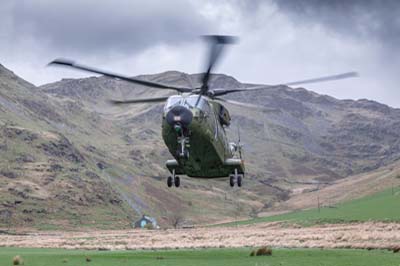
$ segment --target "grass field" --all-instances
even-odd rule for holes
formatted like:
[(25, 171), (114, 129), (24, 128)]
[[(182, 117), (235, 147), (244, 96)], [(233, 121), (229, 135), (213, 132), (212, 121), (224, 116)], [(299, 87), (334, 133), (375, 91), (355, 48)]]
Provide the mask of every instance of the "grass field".
[[(396, 254), (385, 250), (374, 250), (370, 251), (362, 250), (329, 250), (307, 249), (295, 249), (291, 250), (287, 249), (274, 250), (272, 256), (254, 257), (249, 257), (250, 249), (220, 249), (157, 251), (92, 251), (49, 249), (32, 249), (10, 248), (0, 248), (0, 265), (12, 265), (12, 260), (15, 255), (20, 255), (24, 260), (24, 266), (69, 266), (84, 265), (101, 266), (110, 265), (114, 266), (125, 265), (139, 265), (143, 266), (150, 265), (180, 266), (199, 265), (224, 265), (237, 266), (242, 265), (275, 266), (273, 265), (288, 266), (293, 265), (300, 266), (305, 265), (309, 266), (318, 265), (323, 265), (328, 266), (332, 265), (355, 266), (381, 265), (390, 266), (400, 264), (400, 254)], [(86, 258), (91, 259), (88, 262)]]
[(361, 221), (400, 221), (400, 191), (397, 187), (392, 194), (392, 189), (389, 189), (382, 192), (355, 200), (329, 207), (325, 207), (318, 209), (312, 209), (301, 211), (293, 212), (285, 214), (267, 217), (262, 217), (249, 220), (235, 222), (223, 225), (232, 225), (249, 224), (261, 222), (284, 221), (291, 221), (305, 225), (310, 225), (318, 223), (335, 223)]

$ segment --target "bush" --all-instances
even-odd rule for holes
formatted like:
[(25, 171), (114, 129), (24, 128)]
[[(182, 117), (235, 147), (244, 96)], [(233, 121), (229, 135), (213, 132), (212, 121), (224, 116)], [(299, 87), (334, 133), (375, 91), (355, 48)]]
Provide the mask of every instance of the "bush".
[(268, 247), (263, 247), (259, 248), (255, 250), (253, 250), (250, 254), (250, 256), (271, 256), (272, 254), (272, 249)]
[(14, 257), (13, 260), (13, 265), (23, 265), (24, 263), (23, 264), (23, 259), (18, 255)]
[(393, 252), (394, 253), (399, 253), (400, 251), (400, 246), (394, 246), (396, 247), (392, 247), (391, 249)]
[(152, 223), (147, 223), (144, 227), (145, 229), (150, 230), (154, 229), (154, 227)]

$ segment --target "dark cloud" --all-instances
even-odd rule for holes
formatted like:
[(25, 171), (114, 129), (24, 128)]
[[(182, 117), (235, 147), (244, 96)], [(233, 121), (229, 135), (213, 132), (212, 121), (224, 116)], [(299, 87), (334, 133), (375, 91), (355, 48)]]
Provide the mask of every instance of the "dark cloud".
[(291, 19), (297, 23), (309, 23), (309, 26), (321, 25), (333, 33), (340, 34), (356, 39), (362, 39), (366, 41), (375, 41), (380, 43), (384, 48), (398, 49), (400, 42), (400, 1), (396, 0), (332, 0), (328, 1), (318, 0), (277, 0), (275, 2), (281, 12), (288, 14)]
[(161, 43), (172, 44), (178, 44), (192, 39), (197, 35), (208, 31), (208, 25), (190, 2), (177, 0), (167, 1), (160, 0), (156, 1), (102, 1), (90, 0), (72, 1), (64, 0), (60, 1), (48, 0), (33, 1), (27, 0), (14, 1), (11, 12), (14, 28), (13, 34), (17, 41), (23, 42), (29, 35), (43, 45), (47, 45), (51, 48), (60, 51), (65, 51), (96, 54), (100, 52), (137, 53), (147, 48)]
[(112, 1), (100, 0), (1, 0), (0, 9), (0, 62), (31, 82), (41, 84), (54, 81), (64, 77), (81, 77), (89, 74), (72, 71), (43, 67), (57, 56), (71, 58), (87, 64), (130, 75), (161, 72), (168, 70), (179, 70), (187, 72), (199, 72), (206, 48), (197, 36), (203, 34), (220, 34), (240, 35), (241, 42), (230, 50), (214, 71), (232, 75), (241, 81), (271, 84), (355, 70), (361, 72), (361, 78), (306, 86), (307, 88), (341, 98), (370, 98), (397, 106), (400, 95), (398, 69), (400, 62), (399, 44), (400, 40), (400, 1), (390, 0), (381, 1), (355, 0), (336, 1), (332, 0), (219, 0), (116, 0)]

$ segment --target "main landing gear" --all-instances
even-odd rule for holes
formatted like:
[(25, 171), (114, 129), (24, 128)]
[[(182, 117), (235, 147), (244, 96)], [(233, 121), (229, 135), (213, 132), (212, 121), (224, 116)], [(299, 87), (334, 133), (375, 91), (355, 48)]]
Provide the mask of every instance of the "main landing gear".
[(179, 187), (180, 185), (180, 177), (175, 175), (175, 170), (172, 171), (172, 176), (169, 176), (167, 179), (167, 183), (168, 187), (172, 187), (172, 185), (175, 185), (175, 187)]
[(243, 174), (239, 174), (237, 169), (235, 168), (234, 174), (231, 174), (229, 177), (229, 183), (231, 187), (234, 187), (235, 183), (236, 183), (238, 187), (241, 187), (242, 185), (242, 179), (244, 175)]

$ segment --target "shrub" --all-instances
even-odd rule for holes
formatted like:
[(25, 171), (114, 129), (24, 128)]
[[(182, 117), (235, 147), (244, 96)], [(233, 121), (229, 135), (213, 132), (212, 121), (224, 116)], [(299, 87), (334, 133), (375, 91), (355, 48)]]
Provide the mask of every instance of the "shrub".
[(271, 256), (272, 254), (272, 249), (268, 247), (262, 247), (258, 249), (257, 250), (255, 254), (257, 256)]
[(13, 265), (23, 265), (23, 259), (18, 255), (14, 257), (13, 260)]
[(90, 257), (86, 257), (86, 262), (91, 262), (91, 258)]
[(252, 250), (250, 254), (250, 256), (255, 256), (255, 252), (256, 254), (255, 250)]
[(400, 251), (400, 246), (396, 246), (390, 249), (394, 252), (392, 253), (399, 253)]
[(154, 227), (152, 223), (148, 223), (143, 227), (146, 229), (150, 230), (154, 229)]

